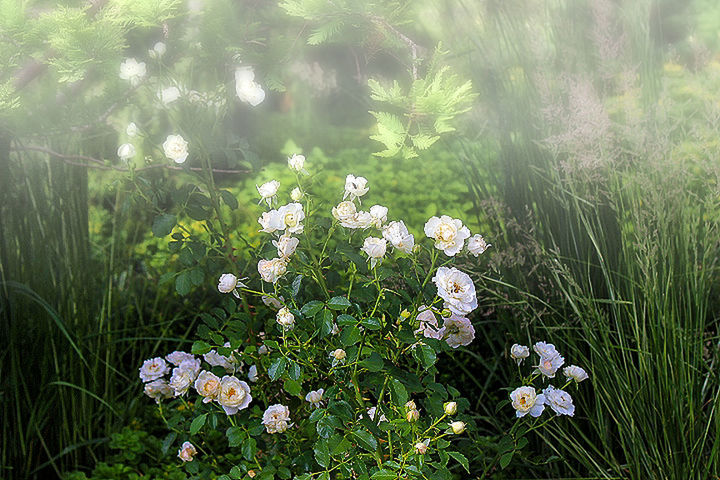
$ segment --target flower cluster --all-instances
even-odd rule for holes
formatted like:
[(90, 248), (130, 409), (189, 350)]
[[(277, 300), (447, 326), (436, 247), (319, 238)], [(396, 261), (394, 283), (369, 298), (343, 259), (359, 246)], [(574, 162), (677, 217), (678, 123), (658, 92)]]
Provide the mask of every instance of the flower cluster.
[[(563, 370), (568, 382), (560, 389), (548, 384), (539, 394), (531, 384), (539, 375), (546, 379), (555, 378), (557, 370), (564, 364), (564, 358), (559, 353), (554, 345), (544, 342), (538, 342), (532, 347), (539, 358), (535, 369), (529, 377), (522, 382), (528, 384), (517, 388), (510, 393), (510, 400), (518, 418), (526, 416), (539, 417), (548, 405), (557, 415), (574, 416), (575, 408), (571, 395), (564, 390), (572, 381), (578, 383), (588, 378), (588, 374), (580, 367), (573, 365), (567, 367)], [(530, 349), (526, 346), (515, 344), (510, 348), (510, 356), (517, 362), (518, 366), (530, 355)]]

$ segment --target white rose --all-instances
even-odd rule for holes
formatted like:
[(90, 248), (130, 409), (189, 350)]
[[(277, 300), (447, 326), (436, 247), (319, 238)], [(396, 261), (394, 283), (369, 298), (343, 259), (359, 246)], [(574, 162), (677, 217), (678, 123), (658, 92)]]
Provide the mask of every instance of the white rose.
[(287, 258), (291, 256), (295, 251), (299, 243), (299, 239), (297, 238), (291, 237), (287, 234), (280, 236), (277, 241), (273, 240), (272, 243), (277, 248), (278, 256), (282, 258)]
[(475, 287), (470, 277), (456, 268), (439, 267), (435, 275), (432, 280), (436, 285), (438, 289), (438, 294), (445, 302), (445, 307), (449, 309), (454, 313), (458, 315), (467, 315), (477, 307), (477, 301)]
[(283, 230), (285, 226), (282, 216), (278, 210), (271, 210), (267, 212), (264, 212), (258, 220), (258, 222), (263, 228), (259, 231), (267, 233), (273, 233), (278, 230)]
[(440, 340), (443, 338), (444, 333), (444, 329), (438, 326), (437, 319), (432, 311), (429, 307), (423, 305), (419, 307), (419, 312), (416, 318), (419, 323), (419, 328), (414, 332), (417, 334), (421, 334), (427, 338), (432, 338)]
[(138, 133), (138, 129), (137, 125), (133, 122), (129, 123), (126, 129), (126, 134), (130, 137), (135, 137)]
[(234, 274), (230, 273), (225, 273), (220, 276), (218, 283), (218, 291), (222, 293), (231, 293), (237, 298), (241, 297), (236, 289), (238, 286), (247, 288), (243, 283), (239, 282), (237, 278)]
[(236, 93), (239, 99), (244, 102), (249, 104), (254, 107), (260, 104), (265, 98), (265, 92), (260, 85), (256, 82), (254, 80), (255, 75), (252, 67), (246, 66), (238, 67), (235, 72), (236, 88)]
[(294, 328), (295, 318), (294, 316), (287, 307), (282, 307), (276, 315), (276, 320), (278, 324), (282, 326), (286, 330), (290, 330)]
[(386, 252), (387, 241), (383, 238), (369, 237), (365, 239), (362, 249), (368, 256), (371, 264), (371, 268), (375, 267), (379, 260), (383, 258)]
[(225, 376), (221, 379), (220, 386), (221, 390), (217, 400), (229, 416), (235, 414), (240, 410), (247, 408), (252, 399), (249, 385), (245, 382), (233, 376)]
[(391, 243), (393, 247), (407, 254), (411, 253), (414, 246), (414, 236), (410, 234), (403, 221), (393, 221), (383, 228), (383, 237)]
[(446, 414), (451, 416), (456, 414), (457, 410), (457, 403), (453, 401), (449, 402), (446, 402), (443, 407), (445, 414)]
[(516, 411), (516, 415), (518, 418), (527, 415), (528, 413), (533, 417), (537, 417), (541, 415), (544, 409), (545, 397), (543, 394), (537, 395), (535, 389), (531, 386), (522, 386), (510, 393), (510, 397), (512, 404)]
[(368, 212), (363, 211), (359, 211), (350, 219), (346, 221), (343, 225), (349, 228), (356, 228), (366, 229), (373, 225), (374, 221), (372, 215)]
[(153, 49), (149, 51), (150, 55), (154, 58), (159, 58), (163, 56), (166, 52), (167, 48), (165, 43), (163, 42), (157, 42), (153, 47)]
[(192, 461), (194, 457), (197, 453), (197, 451), (193, 444), (187, 441), (182, 444), (182, 445), (178, 452), (178, 457), (184, 462), (188, 462)]
[(302, 233), (304, 228), (301, 222), (306, 218), (302, 204), (298, 203), (290, 203), (279, 208), (278, 211), (284, 225), (284, 229), (290, 233)]
[(143, 382), (149, 382), (160, 378), (170, 371), (170, 367), (166, 363), (164, 359), (160, 357), (156, 357), (151, 359), (145, 360), (142, 366), (139, 370), (139, 376)]
[(556, 353), (556, 354), (548, 356), (541, 356), (538, 363), (536, 371), (550, 378), (554, 378), (557, 371), (564, 363), (564, 357), (563, 357)]
[(461, 421), (456, 421), (449, 424), (449, 425), (453, 433), (457, 435), (461, 434), (465, 431), (466, 427), (466, 423)]
[(425, 441), (416, 443), (414, 446), (415, 453), (422, 455), (425, 454), (428, 448), (429, 443), (430, 439), (426, 439)]
[(542, 390), (545, 397), (545, 404), (549, 405), (557, 415), (563, 415), (574, 416), (575, 406), (573, 405), (573, 401), (571, 395), (564, 391), (559, 389), (555, 389), (551, 384), (546, 389)]
[(179, 135), (169, 135), (162, 146), (166, 157), (172, 160), (176, 163), (181, 164), (185, 162), (188, 156), (188, 143)]
[(134, 146), (130, 143), (127, 143), (120, 145), (117, 151), (117, 155), (121, 160), (125, 161), (135, 156), (136, 154), (136, 150)]
[(471, 237), (468, 241), (467, 248), (469, 253), (477, 257), (485, 251), (489, 247), (493, 245), (487, 243), (481, 235), (477, 234)]
[[(203, 355), (204, 360), (211, 366), (219, 366), (225, 369), (229, 373), (235, 372), (241, 365), (241, 363), (233, 352), (230, 357), (221, 355), (214, 349)], [(229, 342), (224, 343), (225, 348), (230, 346)]]
[(303, 192), (301, 191), (299, 187), (295, 187), (291, 192), (290, 195), (291, 199), (295, 202), (297, 202), (301, 200), (304, 196)]
[(367, 186), (367, 179), (363, 177), (356, 177), (350, 174), (346, 176), (345, 188), (345, 192), (343, 198), (344, 201), (349, 196), (351, 201), (355, 198), (359, 198), (367, 193), (369, 189)]
[(369, 212), (372, 218), (372, 225), (379, 229), (382, 229), (382, 225), (387, 221), (388, 208), (380, 205), (375, 205), (371, 207)]
[(184, 352), (180, 351), (175, 351), (165, 356), (165, 360), (176, 366), (180, 366), (184, 361), (189, 360), (195, 361), (195, 356), (189, 353)]
[(443, 328), (445, 341), (450, 347), (455, 348), (468, 345), (475, 339), (475, 331), (473, 325), (467, 318), (456, 315), (452, 315), (451, 317), (445, 319)]
[(344, 362), (346, 358), (346, 354), (345, 350), (341, 349), (337, 349), (332, 352), (331, 351), (330, 357), (332, 361), (332, 366), (335, 367), (336, 365), (344, 363)]
[(356, 207), (354, 203), (349, 201), (342, 201), (337, 206), (332, 208), (332, 213), (333, 217), (340, 221), (343, 226), (347, 226), (342, 223), (353, 218), (357, 211)]
[(160, 100), (162, 104), (166, 106), (180, 98), (181, 94), (179, 89), (175, 85), (170, 87), (164, 88), (159, 91), (157, 95), (158, 99)]
[(571, 379), (578, 383), (590, 377), (588, 376), (586, 371), (582, 368), (578, 366), (572, 365), (567, 367), (563, 371), (565, 376), (569, 379)]
[(194, 387), (199, 395), (203, 397), (203, 403), (208, 403), (217, 398), (221, 391), (221, 379), (216, 375), (209, 371), (202, 370), (198, 376), (194, 383)]
[(258, 376), (257, 370), (257, 366), (255, 365), (251, 365), (248, 371), (248, 380), (254, 383), (257, 382)]
[(279, 188), (280, 184), (277, 180), (273, 180), (256, 187), (261, 198), (258, 203), (266, 202), (268, 206), (270, 206)]
[(289, 426), (290, 415), (288, 407), (280, 404), (276, 404), (269, 406), (263, 414), (262, 424), (265, 425), (267, 433), (273, 434), (277, 433), (281, 433), (287, 430)]
[(143, 62), (139, 62), (134, 58), (127, 58), (120, 66), (120, 78), (124, 80), (128, 80), (132, 86), (137, 86), (146, 74), (146, 64)]
[(322, 405), (324, 389), (319, 389), (315, 391), (311, 391), (305, 396), (305, 400), (310, 403), (311, 403), (313, 407), (318, 408)]
[(440, 217), (432, 216), (426, 223), (424, 227), (424, 231), (427, 236), (435, 240), (435, 247), (442, 251), (449, 256), (453, 256), (463, 249), (464, 242), (470, 235), (469, 229), (463, 225), (461, 220), (452, 218), (446, 215)]
[(525, 358), (529, 357), (529, 347), (517, 344), (513, 344), (510, 350), (510, 356), (516, 361), (519, 366)]
[(539, 356), (544, 357), (548, 357), (552, 356), (559, 355), (559, 353), (554, 345), (544, 342), (537, 342), (533, 347), (533, 349)]
[(264, 281), (271, 283), (276, 283), (279, 278), (286, 273), (287, 269), (286, 259), (281, 258), (275, 258), (271, 260), (260, 260), (258, 264), (258, 271)]
[(297, 172), (300, 172), (304, 170), (305, 156), (297, 154), (293, 154), (292, 156), (288, 158), (288, 164), (289, 168)]
[(174, 393), (172, 388), (171, 388), (166, 380), (161, 378), (145, 384), (144, 389), (144, 394), (153, 399), (158, 403), (159, 403), (161, 399), (165, 399), (172, 398)]
[(192, 385), (195, 379), (195, 376), (191, 370), (180, 367), (173, 369), (173, 373), (170, 379), (169, 386), (173, 389), (175, 397), (184, 395)]
[(191, 358), (187, 358), (181, 361), (178, 368), (188, 371), (191, 375), (194, 381), (201, 369), (201, 359)]

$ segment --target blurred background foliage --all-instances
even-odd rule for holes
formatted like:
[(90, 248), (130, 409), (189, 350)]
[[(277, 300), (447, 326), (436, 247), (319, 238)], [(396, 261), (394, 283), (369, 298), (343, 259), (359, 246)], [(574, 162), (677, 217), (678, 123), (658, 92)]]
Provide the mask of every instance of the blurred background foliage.
[[(449, 380), (473, 400), (477, 427), (468, 451), (474, 478), (712, 478), (720, 473), (718, 282), (719, 224), (720, 8), (710, 0), (391, 1), (109, 0), (63, 2), (0, 0), (0, 334), (11, 346), (0, 352), (1, 478), (47, 478), (74, 471), (72, 478), (186, 478), (156, 435), (161, 429), (141, 396), (136, 367), (156, 353), (189, 346), (199, 312), (217, 303), (214, 281), (229, 264), (251, 273), (255, 265), (244, 263), (258, 236), (256, 185), (274, 178), (288, 186), (287, 156), (302, 152), (323, 191), (317, 199), (326, 210), (339, 198), (346, 172), (368, 177), (373, 203), (385, 205), (417, 235), (428, 216), (445, 213), (462, 219), (494, 245), (480, 262), (464, 266), (481, 285), (476, 342), (444, 361)], [(547, 340), (590, 372), (592, 387), (576, 398), (579, 416), (549, 428), (503, 470), (497, 461), (507, 448), (498, 434), (512, 424), (512, 412), (495, 409), (516, 373), (506, 353), (511, 344)], [(237, 209), (223, 206), (237, 260), (193, 250), (192, 235), (209, 236), (203, 218), (189, 208), (186, 186), (198, 172), (167, 168), (160, 144), (178, 131), (218, 169), (211, 179), (238, 200)], [(268, 97), (255, 109), (237, 101), (232, 74), (237, 65), (252, 65)], [(188, 242), (179, 250), (152, 232), (157, 216), (175, 214), (189, 225)], [(148, 76), (136, 87), (118, 77), (120, 63), (129, 56), (147, 63)], [(139, 152), (127, 165), (117, 159), (117, 146), (132, 140)], [(182, 98), (165, 106), (156, 93), (176, 85)], [(124, 129), (131, 120), (141, 128), (141, 140), (129, 138)], [(178, 289), (178, 272), (192, 272), (192, 283)], [(149, 53), (160, 40), (168, 46), (163, 57)]]

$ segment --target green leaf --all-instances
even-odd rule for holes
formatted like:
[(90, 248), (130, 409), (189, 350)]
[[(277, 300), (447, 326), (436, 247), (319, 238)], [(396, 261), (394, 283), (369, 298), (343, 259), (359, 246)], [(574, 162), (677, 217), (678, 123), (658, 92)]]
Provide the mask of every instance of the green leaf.
[(337, 296), (330, 299), (327, 304), (328, 308), (335, 310), (340, 310), (344, 311), (351, 305), (349, 300), (346, 298), (341, 296)]
[(289, 379), (284, 381), (283, 385), (283, 389), (289, 394), (295, 396), (299, 395), (302, 390), (300, 383), (294, 380)]
[(316, 315), (315, 318), (315, 324), (316, 328), (320, 331), (322, 337), (329, 335), (332, 330), (333, 326), (333, 322), (334, 316), (332, 312), (328, 309), (324, 309)]
[(408, 400), (408, 396), (407, 391), (404, 385), (400, 381), (396, 379), (392, 379), (389, 384), (390, 388), (391, 397), (394, 403), (399, 407), (403, 407)]
[(192, 346), (191, 353), (195, 355), (203, 355), (207, 353), (212, 349), (211, 345), (204, 341), (195, 341)]
[(377, 447), (377, 442), (374, 436), (368, 432), (364, 430), (354, 430), (353, 433), (357, 440), (359, 445), (366, 450), (372, 453), (374, 453)]
[(320, 437), (324, 438), (328, 438), (334, 433), (336, 429), (342, 428), (342, 422), (336, 417), (332, 415), (326, 415), (319, 420), (316, 425), (316, 429)]
[(191, 423), (190, 428), (190, 435), (194, 435), (198, 433), (200, 429), (204, 426), (205, 422), (206, 422), (207, 414), (202, 414), (194, 419)]
[(358, 321), (353, 317), (350, 315), (344, 314), (340, 314), (336, 319), (336, 321), (339, 327), (342, 327), (352, 325), (357, 325)]
[(394, 472), (390, 471), (386, 469), (380, 469), (371, 476), (371, 480), (395, 480), (398, 478), (398, 474)]
[(314, 455), (317, 462), (321, 467), (326, 468), (330, 465), (330, 455), (327, 440), (321, 439), (316, 442), (314, 446)]
[(462, 454), (458, 452), (450, 451), (446, 452), (459, 463), (461, 464), (468, 473), (470, 473), (469, 468), (469, 463), (467, 458)]
[(384, 362), (381, 356), (376, 352), (372, 352), (372, 354), (362, 361), (360, 363), (361, 366), (367, 369), (372, 372), (377, 372), (383, 369)]
[(377, 330), (381, 329), (381, 327), (380, 320), (376, 318), (365, 318), (361, 320), (361, 324), (366, 328), (370, 330)]
[(515, 451), (511, 451), (502, 455), (502, 456), (499, 463), (500, 463), (501, 469), (505, 469), (510, 463), (512, 459), (514, 452)]
[(187, 271), (183, 271), (176, 277), (175, 282), (175, 287), (178, 294), (182, 296), (187, 295), (191, 291), (192, 287), (192, 281), (190, 273)]
[(301, 313), (306, 317), (312, 317), (323, 308), (323, 303), (316, 300), (312, 300), (304, 305), (301, 309)]
[(286, 366), (287, 362), (285, 357), (280, 357), (273, 362), (270, 366), (268, 370), (268, 374), (272, 381), (276, 380), (284, 373)]
[(153, 222), (152, 229), (153, 235), (157, 237), (164, 237), (170, 234), (172, 230), (176, 224), (176, 216), (168, 214), (163, 214), (156, 216)]
[(412, 351), (413, 356), (424, 368), (428, 368), (432, 366), (436, 361), (436, 354), (434, 350), (429, 346), (425, 344), (418, 344)]
[(251, 437), (248, 437), (242, 441), (241, 451), (244, 458), (249, 461), (253, 461), (254, 458), (257, 452), (257, 443), (255, 439)]
[(226, 436), (228, 440), (230, 447), (235, 447), (241, 444), (244, 438), (245, 438), (244, 431), (241, 427), (235, 426), (230, 426), (226, 431)]
[(343, 328), (340, 335), (340, 341), (343, 346), (350, 346), (360, 342), (361, 338), (361, 334), (359, 328), (356, 326), (348, 326)]
[(224, 203), (233, 210), (237, 209), (239, 205), (238, 201), (234, 195), (230, 192), (226, 190), (220, 190), (220, 195)]

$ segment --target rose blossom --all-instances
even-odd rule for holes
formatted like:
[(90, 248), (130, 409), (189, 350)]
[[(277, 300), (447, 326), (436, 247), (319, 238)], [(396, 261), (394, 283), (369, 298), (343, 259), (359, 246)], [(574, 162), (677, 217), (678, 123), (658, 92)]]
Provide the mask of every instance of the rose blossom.
[(475, 287), (469, 276), (456, 268), (439, 267), (435, 275), (432, 280), (437, 286), (438, 290), (438, 294), (445, 302), (445, 307), (450, 309), (454, 313), (461, 315), (466, 315), (477, 307), (477, 301)]
[(416, 335), (420, 333), (427, 338), (433, 338), (439, 340), (443, 339), (444, 329), (439, 327), (436, 316), (429, 307), (423, 305), (419, 307), (419, 312), (416, 318), (419, 323), (419, 328), (415, 331)]
[(383, 237), (391, 243), (393, 247), (407, 254), (411, 253), (414, 246), (414, 237), (409, 232), (403, 221), (393, 221), (383, 228)]
[(164, 359), (160, 357), (156, 357), (151, 359), (145, 360), (142, 366), (139, 370), (140, 372), (139, 376), (143, 382), (149, 382), (160, 378), (170, 371), (170, 367), (166, 363)]
[(259, 231), (266, 233), (273, 233), (276, 231), (285, 229), (284, 221), (278, 210), (269, 210), (271, 211), (263, 212), (258, 221), (263, 228)]
[(370, 260), (371, 268), (375, 267), (379, 261), (381, 261), (384, 256), (386, 252), (387, 241), (383, 238), (369, 237), (365, 239), (362, 249), (368, 256)]
[(179, 135), (169, 135), (166, 139), (162, 146), (166, 157), (172, 160), (176, 163), (181, 164), (185, 162), (188, 156), (188, 143)]
[(218, 291), (222, 293), (228, 293), (232, 292), (236, 298), (240, 298), (239, 292), (237, 291), (237, 287), (247, 288), (247, 286), (238, 280), (238, 279), (234, 274), (230, 273), (225, 273), (220, 276), (218, 283)]
[(511, 358), (514, 358), (519, 366), (525, 358), (529, 357), (529, 347), (517, 344), (513, 344), (511, 348), (510, 353)]
[(574, 416), (575, 407), (571, 395), (561, 389), (556, 389), (551, 385), (542, 391), (545, 397), (545, 403), (550, 406), (555, 413), (559, 415), (563, 415)]
[(134, 58), (127, 58), (120, 66), (120, 78), (124, 80), (128, 80), (132, 86), (137, 86), (146, 74), (146, 64), (143, 62), (139, 62)]
[(369, 188), (367, 186), (367, 179), (363, 177), (356, 177), (350, 174), (346, 176), (345, 188), (345, 192), (343, 198), (344, 201), (349, 195), (351, 201), (364, 195), (368, 192)]
[(158, 404), (162, 398), (163, 399), (171, 398), (174, 394), (173, 390), (165, 379), (160, 378), (144, 385), (144, 393), (149, 397), (154, 399)]
[(184, 462), (189, 462), (193, 460), (193, 458), (197, 453), (197, 451), (193, 444), (187, 441), (182, 444), (181, 448), (178, 452), (178, 457)]
[(203, 403), (208, 403), (217, 398), (221, 391), (221, 379), (210, 371), (204, 371), (200, 372), (200, 373), (195, 381), (194, 386), (198, 394), (203, 397)]
[(282, 258), (275, 258), (271, 260), (260, 260), (258, 264), (258, 271), (264, 281), (271, 283), (276, 283), (279, 278), (286, 273), (287, 268), (286, 259)]
[(254, 107), (260, 104), (264, 100), (266, 95), (265, 92), (260, 85), (254, 81), (255, 74), (253, 68), (248, 66), (244, 66), (242, 67), (238, 67), (235, 72), (236, 88), (236, 93), (239, 99), (244, 102), (249, 104)]
[(299, 243), (299, 238), (290, 237), (289, 234), (283, 234), (277, 241), (273, 240), (272, 243), (277, 248), (278, 256), (282, 258), (287, 258), (291, 256), (295, 251)]
[(298, 154), (294, 154), (288, 158), (288, 165), (290, 169), (295, 171), (300, 172), (304, 171), (305, 156)]
[(311, 391), (305, 396), (305, 400), (312, 404), (314, 408), (318, 408), (322, 405), (324, 389), (319, 389), (315, 391)]
[(135, 137), (138, 133), (138, 129), (137, 125), (133, 122), (129, 123), (126, 129), (126, 134), (130, 137)]
[(564, 375), (569, 379), (573, 379), (577, 383), (578, 383), (588, 378), (587, 372), (582, 368), (578, 366), (572, 365), (567, 367), (563, 371)]
[(298, 234), (303, 232), (303, 226), (301, 222), (304, 220), (305, 216), (304, 210), (302, 204), (298, 203), (290, 203), (283, 206), (278, 209), (278, 213), (283, 223), (286, 233), (293, 233)]
[(356, 207), (354, 203), (349, 201), (342, 201), (337, 206), (332, 208), (332, 213), (333, 217), (340, 221), (342, 226), (347, 226), (342, 223), (347, 221), (352, 220), (353, 216), (357, 213)]
[(291, 199), (295, 202), (297, 202), (301, 200), (304, 196), (304, 195), (300, 188), (296, 187), (291, 191), (290, 195)]
[(372, 219), (372, 225), (379, 229), (382, 229), (382, 225), (387, 221), (388, 208), (380, 205), (375, 205), (370, 208), (369, 213)]
[(443, 252), (448, 256), (453, 256), (463, 249), (464, 242), (470, 235), (469, 229), (463, 225), (461, 220), (452, 218), (446, 215), (440, 217), (432, 216), (426, 223), (424, 227), (424, 231), (427, 236), (435, 240), (435, 247)]
[(240, 410), (247, 408), (252, 399), (249, 385), (245, 382), (240, 380), (233, 376), (226, 376), (221, 379), (220, 386), (221, 390), (217, 400), (229, 416), (235, 414)]
[(280, 184), (277, 180), (271, 180), (259, 186), (255, 185), (261, 198), (258, 203), (266, 202), (268, 206), (271, 206), (272, 202), (276, 195), (278, 191)]
[(282, 326), (284, 330), (290, 330), (294, 328), (295, 318), (294, 316), (287, 307), (282, 307), (278, 312), (276, 316), (276, 320), (278, 324)]
[(475, 338), (475, 331), (471, 321), (464, 317), (456, 315), (452, 315), (451, 317), (445, 319), (443, 329), (443, 337), (448, 345), (453, 348), (469, 345)]
[(488, 247), (492, 246), (491, 244), (487, 244), (483, 237), (477, 234), (468, 239), (467, 248), (468, 252), (476, 257), (477, 257), (485, 251)]
[(180, 351), (175, 351), (165, 356), (165, 360), (176, 366), (180, 366), (184, 361), (188, 360), (195, 361), (195, 356), (189, 353), (184, 352)]
[(157, 96), (161, 103), (166, 106), (180, 98), (181, 93), (178, 87), (174, 86), (169, 86), (171, 87), (163, 88), (158, 92)]
[(262, 423), (266, 428), (267, 433), (273, 434), (276, 433), (281, 433), (285, 431), (289, 428), (290, 413), (288, 407), (280, 404), (275, 404), (268, 407), (264, 413)]
[(517, 417), (523, 417), (529, 413), (532, 417), (537, 417), (541, 415), (544, 409), (545, 397), (543, 394), (537, 395), (535, 389), (531, 386), (522, 386), (509, 393), (513, 408), (515, 408)]
[(136, 154), (136, 150), (134, 146), (130, 143), (127, 143), (120, 145), (117, 151), (117, 155), (121, 160), (125, 161), (135, 156)]

